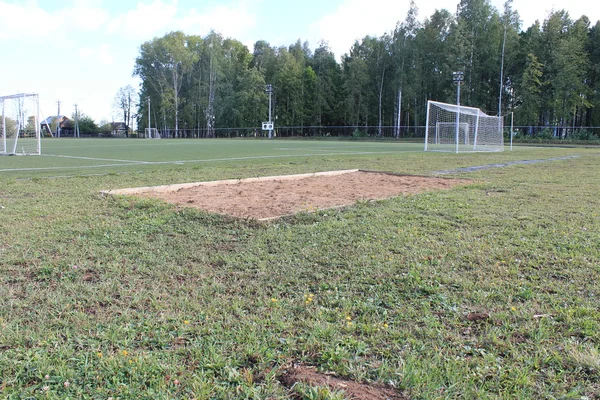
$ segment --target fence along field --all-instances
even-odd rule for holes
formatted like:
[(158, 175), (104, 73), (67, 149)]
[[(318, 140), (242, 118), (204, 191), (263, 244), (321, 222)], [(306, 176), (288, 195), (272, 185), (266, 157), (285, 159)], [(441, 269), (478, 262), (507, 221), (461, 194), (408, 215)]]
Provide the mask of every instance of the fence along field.
[[(276, 142), (283, 150), (250, 147), (254, 142), (241, 142), (243, 149), (180, 145), (164, 145), (169, 141), (148, 141), (148, 147), (117, 147), (121, 141), (57, 141), (46, 143), (48, 156), (0, 158), (3, 170), (20, 166), (58, 167), (123, 162), (117, 167), (89, 169), (102, 174), (86, 177), (81, 169), (43, 171), (47, 176), (76, 175), (48, 180), (35, 171), (3, 172), (0, 176), (0, 345), (0, 397), (101, 398), (289, 398), (309, 395), (318, 389), (284, 380), (291, 365), (306, 365), (362, 384), (374, 381), (407, 398), (548, 398), (597, 396), (600, 332), (597, 296), (600, 222), (598, 216), (597, 176), (600, 168), (599, 149), (567, 148), (523, 148), (492, 154), (445, 154), (403, 151), (386, 143), (353, 144), (327, 143), (305, 149), (307, 142)], [(331, 210), (260, 224), (167, 205), (158, 201), (99, 195), (104, 189), (357, 168), (425, 175), (438, 171), (527, 159), (548, 160), (458, 175), (476, 183), (451, 190), (358, 204), (343, 210)], [(149, 160), (149, 154), (166, 164), (130, 164)], [(208, 159), (212, 162), (175, 164), (176, 160)], [(286, 157), (263, 158), (280, 150)]]

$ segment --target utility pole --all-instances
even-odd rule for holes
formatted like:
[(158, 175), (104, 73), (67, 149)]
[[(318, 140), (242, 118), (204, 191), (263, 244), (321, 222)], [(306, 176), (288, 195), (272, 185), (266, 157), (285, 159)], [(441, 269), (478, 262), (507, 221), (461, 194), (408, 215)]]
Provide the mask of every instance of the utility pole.
[(151, 135), (151, 117), (150, 106), (151, 100), (150, 102), (150, 97), (148, 97), (148, 130), (148, 134)]
[(459, 135), (460, 129), (459, 131), (460, 125), (460, 89), (461, 85), (464, 80), (464, 72), (460, 71), (456, 71), (458, 72), (453, 72), (453, 80), (457, 85), (457, 105), (458, 107), (456, 115), (456, 122), (455, 145), (455, 152), (458, 153), (459, 151)]
[(80, 136), (78, 121), (79, 117), (78, 116), (78, 106), (75, 102), (75, 124), (74, 128), (75, 128), (74, 136), (79, 138)]
[(272, 139), (273, 132), (272, 111), (272, 97), (273, 89), (272, 84), (267, 84), (266, 86), (266, 90), (265, 90), (269, 95), (269, 102), (268, 129), (268, 139)]
[(57, 101), (58, 108), (57, 112), (56, 121), (57, 126), (56, 127), (56, 131), (57, 137), (60, 137), (60, 110), (61, 100)]

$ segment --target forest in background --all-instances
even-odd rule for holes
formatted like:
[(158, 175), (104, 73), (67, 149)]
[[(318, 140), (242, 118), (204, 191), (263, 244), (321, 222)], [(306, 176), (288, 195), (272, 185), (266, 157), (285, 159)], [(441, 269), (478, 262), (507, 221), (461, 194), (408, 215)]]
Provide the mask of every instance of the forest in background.
[[(452, 79), (452, 71), (464, 71), (465, 80), (461, 90), (461, 104), (480, 108), (491, 115), (514, 113), (515, 124), (522, 126), (600, 126), (600, 22), (593, 23), (584, 15), (575, 20), (564, 10), (553, 11), (542, 20), (522, 30), (517, 9), (508, 0), (500, 12), (487, 0), (462, 0), (454, 14), (442, 8), (423, 20), (413, 0), (407, 15), (390, 32), (378, 37), (367, 36), (358, 41), (338, 60), (324, 41), (313, 50), (300, 40), (289, 46), (276, 47), (263, 40), (257, 41), (252, 52), (238, 40), (212, 32), (203, 37), (176, 31), (143, 43), (133, 71), (142, 80), (136, 109), (139, 129), (147, 128), (149, 105), (152, 126), (177, 132), (202, 131), (204, 136), (214, 137), (216, 128), (257, 128), (268, 117), (268, 96), (264, 89), (268, 83), (273, 86), (274, 102), (273, 113), (277, 126), (370, 126), (380, 128), (386, 126), (419, 126), (425, 124), (427, 100), (456, 103), (456, 87)], [(121, 101), (125, 121), (132, 118), (132, 103)]]

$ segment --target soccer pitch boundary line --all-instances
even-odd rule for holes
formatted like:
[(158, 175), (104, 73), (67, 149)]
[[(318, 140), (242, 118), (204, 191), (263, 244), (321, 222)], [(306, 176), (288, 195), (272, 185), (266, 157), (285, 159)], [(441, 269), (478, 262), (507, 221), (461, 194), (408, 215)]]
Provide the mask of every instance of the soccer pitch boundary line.
[(89, 160), (108, 161), (120, 162), (131, 163), (139, 164), (140, 163), (147, 163), (143, 161), (129, 160), (116, 159), (104, 158), (87, 157), (79, 156), (71, 156), (63, 155), (47, 154), (43, 154), (43, 156), (50, 157), (70, 158), (77, 159)]
[[(0, 172), (15, 172), (38, 171), (66, 170), (79, 169), (107, 168), (114, 167), (121, 167), (145, 165), (166, 165), (170, 164), (179, 165), (183, 165), (189, 163), (204, 163), (211, 162), (234, 161), (286, 158), (311, 157), (333, 156), (346, 155), (362, 155), (385, 154), (400, 154), (396, 151), (391, 152), (362, 152), (330, 153), (327, 154), (321, 153), (290, 154), (286, 155), (272, 155), (256, 156), (232, 157), (211, 159), (191, 160), (159, 161), (142, 161), (124, 160), (123, 163), (93, 165), (71, 166), (41, 167), (19, 168), (10, 168), (0, 169)], [(99, 158), (96, 160), (116, 161), (120, 160), (104, 159)], [(94, 158), (86, 157), (82, 157), (83, 159), (94, 160)], [(417, 152), (417, 150), (413, 151), (404, 151), (401, 153)], [(67, 158), (76, 158), (78, 157), (61, 156)], [(47, 155), (50, 156), (60, 156), (58, 155)]]

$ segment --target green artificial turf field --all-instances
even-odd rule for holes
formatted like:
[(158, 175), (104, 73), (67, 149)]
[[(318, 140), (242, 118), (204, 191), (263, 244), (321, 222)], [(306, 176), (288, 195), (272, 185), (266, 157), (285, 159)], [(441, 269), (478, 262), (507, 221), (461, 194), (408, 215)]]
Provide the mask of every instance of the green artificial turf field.
[[(340, 391), (299, 384), (289, 389), (280, 381), (285, 369), (296, 362), (355, 381), (387, 385), (408, 398), (597, 398), (600, 394), (600, 287), (600, 229), (598, 184), (600, 149), (516, 147), (513, 152), (465, 154), (424, 153), (420, 144), (383, 142), (275, 140), (43, 140), (43, 157), (0, 157), (0, 398), (180, 399), (229, 398), (341, 398)], [(361, 203), (349, 208), (301, 214), (268, 223), (232, 219), (195, 210), (179, 209), (159, 201), (100, 195), (103, 189), (359, 168), (420, 175), (489, 164), (497, 167), (452, 175), (474, 180), (472, 184), (443, 191)], [(505, 165), (528, 159), (538, 163)]]

